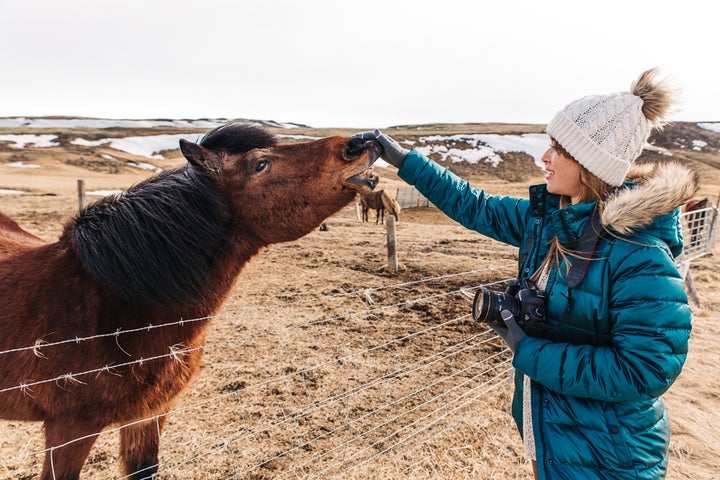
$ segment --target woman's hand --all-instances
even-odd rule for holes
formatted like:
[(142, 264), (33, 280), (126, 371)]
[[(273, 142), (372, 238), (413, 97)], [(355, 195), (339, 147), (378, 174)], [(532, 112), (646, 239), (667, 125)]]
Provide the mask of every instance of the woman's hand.
[(409, 151), (409, 150), (403, 148), (390, 137), (382, 133), (378, 128), (373, 131), (364, 132), (353, 135), (353, 138), (364, 140), (376, 139), (383, 147), (383, 153), (381, 157), (386, 161), (399, 169), (402, 165)]
[(513, 314), (507, 310), (502, 310), (500, 314), (505, 324), (493, 323), (489, 324), (494, 331), (504, 340), (512, 352), (515, 354), (518, 343), (527, 336), (520, 326), (517, 323)]

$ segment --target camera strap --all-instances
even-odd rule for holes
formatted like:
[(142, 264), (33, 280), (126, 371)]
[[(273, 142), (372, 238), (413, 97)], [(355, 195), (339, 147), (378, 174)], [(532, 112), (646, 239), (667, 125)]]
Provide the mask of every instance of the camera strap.
[(591, 215), (578, 242), (577, 252), (571, 266), (567, 276), (568, 294), (567, 299), (568, 301), (567, 306), (560, 323), (564, 323), (571, 310), (573, 305), (572, 290), (581, 283), (586, 273), (593, 256), (602, 231), (602, 226), (600, 218), (599, 208), (596, 206)]

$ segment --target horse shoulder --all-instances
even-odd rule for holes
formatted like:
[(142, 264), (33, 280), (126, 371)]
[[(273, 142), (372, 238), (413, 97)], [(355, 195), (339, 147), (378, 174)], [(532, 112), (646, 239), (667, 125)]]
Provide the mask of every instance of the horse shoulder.
[(8, 216), (0, 212), (0, 261), (3, 260), (28, 249), (46, 244), (45, 241), (23, 229), (18, 223)]

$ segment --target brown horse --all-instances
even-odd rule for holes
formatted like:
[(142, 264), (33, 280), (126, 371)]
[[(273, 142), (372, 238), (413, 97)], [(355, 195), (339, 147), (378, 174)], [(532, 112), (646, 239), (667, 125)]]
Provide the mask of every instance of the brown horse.
[[(209, 318), (219, 310), (244, 265), (266, 245), (295, 240), (318, 227), (327, 218), (351, 202), (358, 192), (372, 191), (378, 178), (363, 175), (380, 153), (379, 144), (341, 137), (331, 137), (305, 143), (278, 145), (273, 135), (253, 125), (229, 124), (207, 133), (198, 144), (181, 141), (181, 151), (189, 162), (181, 168), (155, 176), (114, 197), (89, 205), (67, 224), (58, 242), (47, 243), (21, 229), (15, 221), (0, 213), (0, 419), (44, 421), (46, 448), (42, 479), (77, 479), (96, 437), (106, 426), (120, 424), (120, 451), (122, 470), (132, 479), (153, 477), (157, 473), (159, 440), (165, 417), (179, 394), (199, 369)], [(143, 327), (165, 325), (148, 333)], [(92, 375), (66, 375), (94, 371)]]
[(370, 209), (374, 209), (376, 213), (376, 224), (380, 223), (384, 223), (384, 217), (386, 209), (389, 215), (393, 215), (397, 221), (399, 220), (400, 206), (388, 193), (383, 190), (377, 190), (379, 191), (364, 193), (360, 194), (360, 203), (362, 211), (362, 218), (363, 222), (368, 222), (369, 212)]

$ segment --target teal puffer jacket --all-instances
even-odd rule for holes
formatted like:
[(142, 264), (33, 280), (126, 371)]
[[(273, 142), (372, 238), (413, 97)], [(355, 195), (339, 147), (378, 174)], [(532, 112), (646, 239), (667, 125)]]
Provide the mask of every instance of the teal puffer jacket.
[[(645, 168), (639, 181), (616, 189), (606, 200), (601, 222), (608, 231), (603, 233), (581, 284), (571, 291), (573, 303), (565, 320), (560, 322), (567, 307), (568, 289), (565, 264), (552, 269), (546, 289), (548, 329), (520, 341), (513, 362), (516, 372), (513, 415), (522, 435), (523, 374), (531, 378), (532, 416), (539, 473), (541, 479), (663, 479), (667, 468), (669, 429), (667, 411), (661, 397), (679, 375), (686, 357), (692, 318), (683, 282), (673, 260), (683, 249), (678, 207), (692, 196), (697, 188), (697, 176), (677, 163)], [(571, 249), (580, 237), (595, 205), (589, 202), (560, 209), (558, 196), (548, 193), (544, 185), (531, 187), (529, 199), (487, 195), (412, 149), (399, 172), (400, 177), (414, 186), (442, 211), (466, 227), (507, 244), (519, 247), (519, 277), (532, 275), (546, 256), (550, 239), (555, 235)]]

